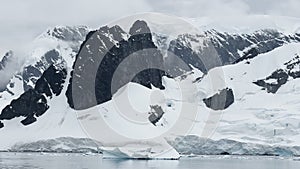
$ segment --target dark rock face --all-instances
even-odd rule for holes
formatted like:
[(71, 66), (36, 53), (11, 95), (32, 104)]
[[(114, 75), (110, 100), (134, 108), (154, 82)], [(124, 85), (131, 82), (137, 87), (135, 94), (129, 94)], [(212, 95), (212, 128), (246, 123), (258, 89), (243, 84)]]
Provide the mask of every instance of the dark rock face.
[(214, 110), (223, 110), (227, 108), (232, 104), (234, 103), (234, 95), (232, 89), (227, 88), (220, 91), (220, 92), (216, 94), (211, 97), (204, 99), (203, 98), (203, 102), (207, 105), (206, 106)]
[(164, 113), (163, 108), (162, 110), (161, 106), (155, 105), (151, 105), (153, 106), (149, 106), (152, 108), (150, 109), (154, 111), (150, 112), (150, 117), (149, 115), (148, 119), (154, 126), (156, 126), (156, 123), (163, 117)]
[(64, 68), (56, 68), (56, 67), (52, 65), (46, 70), (42, 76), (37, 82), (35, 88), (36, 91), (38, 91), (38, 93), (42, 93), (47, 95), (48, 96), (52, 97), (52, 93), (53, 94), (57, 96), (60, 94), (63, 88), (63, 85), (65, 81), (67, 73), (67, 70)]
[[(121, 87), (125, 85), (131, 81), (138, 83), (151, 89), (151, 84), (158, 88), (163, 89), (161, 78), (164, 73), (156, 69), (147, 69), (137, 73), (133, 79), (128, 79), (126, 75), (131, 71), (135, 72), (139, 70), (134, 68), (134, 66), (139, 65), (142, 65), (144, 61), (148, 64), (152, 64), (163, 63), (163, 57), (154, 44), (152, 40), (152, 36), (150, 30), (144, 21), (136, 21), (130, 30), (131, 37), (127, 40), (123, 40), (119, 42), (119, 46), (112, 47), (110, 51), (105, 55), (99, 67), (97, 72), (95, 84), (95, 88), (97, 103), (100, 104), (107, 101), (111, 99), (112, 95)], [(118, 81), (115, 88), (112, 87), (112, 79), (116, 70), (121, 63), (132, 54), (134, 58), (134, 62), (123, 67), (121, 67), (119, 71), (123, 72), (123, 76), (116, 77)], [(148, 52), (141, 52), (138, 54), (134, 53), (145, 49), (152, 49)], [(109, 83), (103, 83), (103, 81), (107, 81)]]
[(65, 68), (51, 65), (43, 74), (36, 84), (34, 89), (30, 89), (25, 92), (18, 98), (14, 100), (8, 105), (3, 109), (0, 115), (0, 120), (9, 120), (18, 117), (24, 117), (26, 118), (20, 122), (24, 125), (28, 125), (31, 124), (37, 120), (36, 118), (42, 115), (46, 112), (49, 107), (46, 96), (51, 99), (53, 94), (58, 95), (61, 91), (66, 78), (67, 72)]
[[(276, 93), (281, 86), (287, 82), (289, 76), (288, 75), (284, 70), (280, 69), (274, 72), (269, 76), (265, 79), (259, 80), (253, 83), (259, 86), (263, 87), (263, 89), (266, 89), (268, 93)], [(269, 83), (265, 81), (269, 81), (267, 80), (273, 80), (276, 82)]]
[[(168, 50), (178, 56), (188, 64), (200, 69), (201, 71), (205, 73), (212, 68), (223, 65), (228, 64), (237, 63), (243, 60), (247, 59), (251, 59), (259, 54), (268, 52), (276, 48), (281, 46), (286, 43), (295, 42), (300, 42), (300, 40), (296, 35), (292, 36), (292, 35), (287, 36), (275, 30), (268, 30), (263, 30), (257, 31), (251, 34), (235, 34), (223, 33), (213, 30), (204, 32), (204, 35), (191, 35), (189, 34), (181, 35), (176, 39), (171, 42)], [(192, 47), (195, 42), (198, 46), (202, 46), (196, 51)]]
[(255, 57), (259, 54), (259, 52), (257, 48), (251, 48), (251, 49), (243, 53), (245, 54), (241, 57), (237, 59), (233, 62), (234, 64), (240, 62), (244, 60), (251, 59)]
[[(292, 77), (293, 79), (300, 78), (300, 58), (297, 54), (293, 59), (283, 64), (287, 67), (284, 69), (279, 69), (275, 71), (269, 76), (264, 79), (258, 80), (254, 82), (253, 83), (264, 88), (261, 88), (269, 93), (276, 93), (280, 87), (288, 82), (289, 77)], [(267, 82), (271, 80), (273, 82)]]
[(37, 80), (41, 77), (44, 71), (50, 66), (54, 64), (65, 64), (65, 61), (57, 50), (53, 49), (53, 50), (48, 51), (45, 55), (41, 57), (41, 60), (40, 60), (33, 65), (26, 66), (22, 72), (23, 84), (24, 91), (26, 91), (34, 88), (34, 84), (36, 84)]
[[(171, 53), (178, 57), (187, 65), (192, 65), (193, 67), (197, 68), (203, 72), (205, 73), (212, 68), (216, 67), (217, 66), (222, 66), (222, 62), (219, 57), (219, 55), (215, 49), (214, 45), (207, 35), (197, 35), (183, 34), (185, 35), (181, 35), (176, 39), (171, 41), (169, 45), (168, 52), (168, 56), (166, 60), (165, 58), (165, 64), (168, 65), (177, 65), (173, 63), (172, 64), (172, 59), (170, 62), (168, 59), (170, 53)], [(172, 71), (178, 71), (178, 69), (183, 69), (172, 66), (174, 70)], [(182, 72), (191, 70), (190, 66), (188, 68), (183, 70)], [(194, 49), (196, 48), (192, 46), (196, 44), (197, 48), (199, 49)]]
[(46, 98), (43, 95), (32, 89), (30, 89), (19, 97), (18, 99), (12, 101), (10, 105), (6, 106), (2, 111), (0, 118), (2, 120), (9, 120), (17, 117), (21, 117), (22, 116), (27, 118), (21, 122), (24, 124), (25, 122), (26, 124), (31, 121), (35, 121), (35, 115), (38, 116), (43, 114), (49, 107), (48, 107)]
[[(74, 69), (66, 95), (67, 95), (70, 106), (76, 109), (85, 109), (110, 100), (113, 94), (121, 87), (131, 81), (135, 82), (150, 88), (151, 84), (156, 87), (163, 89), (161, 79), (164, 73), (157, 69), (151, 69), (139, 70), (139, 65), (143, 65), (162, 64), (155, 67), (162, 67), (163, 63), (163, 57), (155, 45), (152, 40), (152, 35), (148, 26), (144, 21), (136, 21), (130, 29), (130, 35), (126, 34), (118, 25), (110, 28), (106, 27), (103, 27), (96, 31), (89, 33), (78, 54), (74, 65)], [(114, 77), (118, 80), (112, 85), (113, 76), (115, 75), (117, 70), (119, 74)], [(124, 62), (129, 56), (134, 62)], [(130, 78), (133, 72), (137, 73), (134, 77)], [(119, 66), (122, 62), (123, 66)], [(74, 101), (75, 97), (78, 101)], [(148, 52), (147, 49), (151, 49)]]
[(299, 72), (300, 68), (299, 70), (300, 66), (300, 58), (297, 54), (296, 57), (290, 61), (284, 64), (285, 65), (286, 65), (287, 72), (289, 76), (293, 77), (294, 79), (299, 78), (300, 78), (300, 70)]

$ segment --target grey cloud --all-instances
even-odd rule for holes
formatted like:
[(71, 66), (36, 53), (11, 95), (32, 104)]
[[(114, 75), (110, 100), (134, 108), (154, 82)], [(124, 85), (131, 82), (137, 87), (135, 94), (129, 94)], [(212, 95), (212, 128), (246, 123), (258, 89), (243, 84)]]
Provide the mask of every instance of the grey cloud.
[(10, 49), (15, 50), (19, 49), (48, 28), (58, 25), (85, 25), (96, 28), (113, 20), (127, 15), (131, 15), (140, 12), (161, 12), (186, 17), (217, 16), (232, 16), (254, 14), (284, 15), (287, 16), (300, 17), (300, 12), (299, 8), (300, 4), (299, 0), (215, 0), (130, 0), (128, 1), (120, 0), (37, 0), (2, 0), (0, 8), (0, 56)]
[(298, 0), (284, 0), (286, 1), (278, 0), (169, 0), (163, 1), (147, 0), (154, 10), (188, 17), (214, 16), (221, 16), (242, 15), (247, 14), (270, 15), (280, 15), (296, 17), (300, 17), (300, 9), (299, 11), (300, 1)]
[[(249, 9), (248, 5), (242, 1), (238, 0), (183, 0), (175, 0), (171, 1), (152, 1), (152, 5), (153, 9), (158, 11), (186, 17), (193, 17), (208, 16), (229, 15), (244, 14), (248, 13)], [(152, 0), (148, 0), (149, 3)]]
[(31, 41), (37, 36), (48, 28), (58, 25), (87, 25), (93, 28), (96, 28), (114, 19), (140, 12), (151, 11), (151, 6), (146, 2), (142, 0), (129, 0), (131, 1), (117, 0), (112, 1), (110, 0), (42, 0), (7, 0), (1, 1), (0, 10), (0, 55), (2, 55), (8, 50), (17, 50)]

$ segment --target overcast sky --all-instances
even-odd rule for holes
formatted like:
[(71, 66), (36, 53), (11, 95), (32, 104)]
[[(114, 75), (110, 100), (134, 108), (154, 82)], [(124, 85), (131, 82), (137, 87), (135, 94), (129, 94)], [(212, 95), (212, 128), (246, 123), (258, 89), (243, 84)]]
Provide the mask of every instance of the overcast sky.
[(300, 0), (126, 0), (40, 0), (0, 0), (0, 55), (3, 55), (8, 49), (16, 50), (28, 43), (48, 28), (57, 25), (85, 25), (96, 28), (110, 21), (124, 16), (142, 12), (160, 12), (185, 17), (217, 16), (254, 14), (283, 15), (287, 16), (300, 17)]

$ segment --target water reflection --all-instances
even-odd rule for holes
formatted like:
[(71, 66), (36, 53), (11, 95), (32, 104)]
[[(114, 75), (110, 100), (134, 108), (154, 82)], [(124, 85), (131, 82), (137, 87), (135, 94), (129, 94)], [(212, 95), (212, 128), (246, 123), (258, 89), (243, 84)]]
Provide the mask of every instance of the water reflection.
[(232, 157), (228, 156), (212, 156), (188, 158), (181, 158), (179, 161), (175, 160), (131, 160), (109, 159), (102, 159), (100, 155), (87, 155), (89, 156), (78, 154), (48, 154), (30, 153), (32, 154), (24, 153), (0, 153), (0, 169), (199, 169), (197, 168), (205, 169), (241, 169), (239, 168), (248, 169), (300, 169), (300, 162), (289, 159), (285, 159), (266, 157), (240, 157), (236, 156)]

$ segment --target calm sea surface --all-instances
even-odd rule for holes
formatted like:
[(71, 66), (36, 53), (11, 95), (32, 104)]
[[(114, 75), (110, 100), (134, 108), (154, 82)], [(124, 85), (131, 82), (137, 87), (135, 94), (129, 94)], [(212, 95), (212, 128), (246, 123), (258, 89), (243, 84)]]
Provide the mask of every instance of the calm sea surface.
[(178, 160), (125, 160), (103, 159), (101, 155), (64, 154), (56, 154), (48, 153), (44, 154), (36, 153), (0, 153), (0, 169), (149, 169), (199, 169), (300, 169), (300, 162), (296, 159), (290, 158), (268, 157), (222, 156), (206, 156), (188, 157), (184, 157), (177, 161)]

